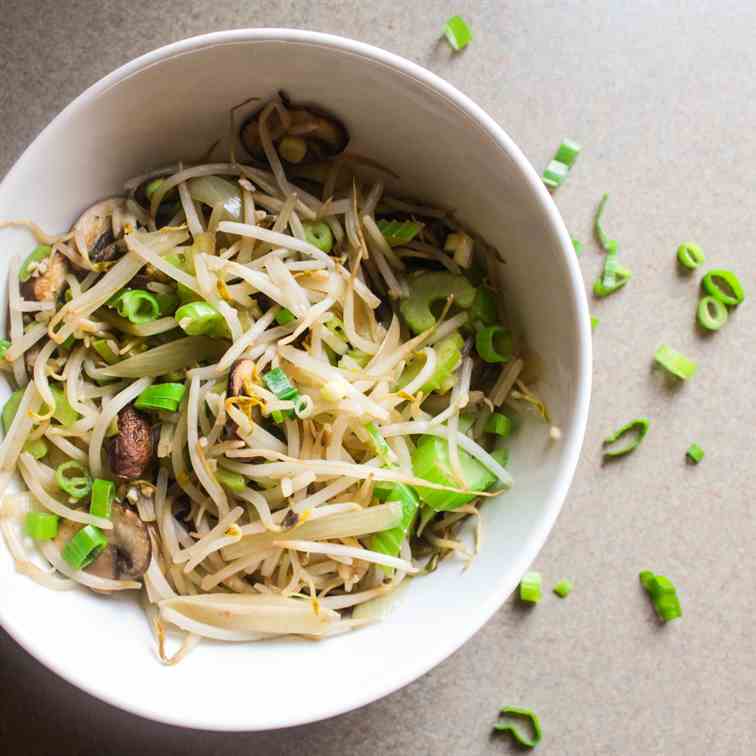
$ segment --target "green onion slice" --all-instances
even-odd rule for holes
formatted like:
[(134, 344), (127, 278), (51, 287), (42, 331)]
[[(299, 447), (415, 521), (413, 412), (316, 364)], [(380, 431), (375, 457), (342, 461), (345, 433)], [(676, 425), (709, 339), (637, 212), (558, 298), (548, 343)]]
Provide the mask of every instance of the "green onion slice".
[(602, 218), (608, 198), (608, 194), (606, 192), (601, 199), (594, 217), (594, 230), (599, 241), (606, 252), (611, 253), (616, 253), (618, 248), (618, 244), (616, 240), (610, 240), (602, 225)]
[(296, 319), (295, 315), (291, 311), (286, 308), (282, 308), (278, 310), (275, 316), (276, 323), (282, 326), (286, 325)]
[(656, 363), (662, 367), (672, 375), (682, 380), (686, 380), (690, 378), (695, 374), (697, 367), (697, 363), (689, 359), (682, 354), (666, 345), (661, 345), (656, 351), (654, 359)]
[(50, 256), (52, 249), (49, 245), (40, 244), (29, 254), (22, 264), (19, 273), (19, 280), (24, 283), (31, 278), (37, 264), (46, 259)]
[(728, 316), (728, 312), (726, 306), (720, 301), (712, 296), (707, 296), (700, 299), (697, 311), (697, 318), (700, 325), (705, 329), (711, 331), (717, 331), (727, 322)]
[(162, 383), (152, 385), (146, 388), (137, 398), (135, 402), (135, 407), (140, 410), (176, 412), (183, 397), (186, 389), (185, 384), (179, 383)]
[(377, 225), (387, 242), (391, 246), (402, 246), (412, 241), (423, 228), (424, 224), (417, 222), (407, 220), (403, 221), (382, 219), (377, 221)]
[(705, 257), (700, 246), (690, 242), (684, 242), (677, 248), (677, 259), (681, 266), (691, 271), (696, 269), (705, 261)]
[(467, 23), (459, 16), (452, 16), (446, 23), (443, 28), (443, 33), (454, 51), (460, 51), (472, 41), (473, 37), (471, 30)]
[(276, 368), (263, 375), (263, 379), (268, 389), (275, 394), (278, 399), (285, 401), (292, 400), (298, 395), (298, 391), (292, 384), (286, 373), (280, 368)]
[(639, 575), (639, 580), (649, 595), (658, 617), (665, 622), (682, 617), (682, 611), (675, 587), (671, 580), (664, 576), (655, 574), (649, 571), (642, 571)]
[(494, 726), (494, 730), (511, 735), (517, 744), (525, 748), (531, 749), (536, 747), (541, 740), (542, 736), (542, 731), (538, 717), (531, 709), (511, 706), (505, 706), (500, 708), (499, 713), (500, 718), (506, 716), (525, 719), (529, 722), (532, 730), (532, 737), (528, 737), (524, 734), (512, 723), (498, 721)]
[(688, 460), (691, 464), (698, 464), (703, 460), (704, 456), (704, 451), (702, 447), (696, 443), (694, 443), (686, 450), (686, 456)]
[(626, 455), (634, 451), (640, 444), (648, 431), (650, 424), (649, 420), (645, 418), (639, 418), (631, 421), (624, 425), (604, 440), (604, 446), (610, 446), (623, 437), (628, 434), (635, 434), (635, 437), (625, 446), (615, 449), (605, 449), (603, 453), (605, 457), (617, 457)]
[(541, 586), (542, 588), (542, 578), (540, 573), (535, 571), (529, 571), (524, 575), (520, 584), (519, 591), (520, 599), (525, 602), (530, 603), (536, 603), (540, 602), (542, 595)]
[(504, 438), (510, 437), (513, 427), (511, 419), (507, 416), (501, 413), (493, 413), (488, 418), (484, 427), (484, 432), (493, 433)]
[(220, 337), (224, 335), (226, 324), (220, 313), (209, 303), (202, 301), (192, 301), (179, 307), (174, 316), (182, 330), (189, 336), (207, 335), (215, 337)]
[(737, 276), (731, 271), (720, 269), (716, 269), (708, 272), (704, 277), (701, 285), (708, 295), (713, 297), (724, 305), (735, 306), (743, 302), (745, 296), (743, 288), (741, 283)]
[(90, 514), (98, 517), (111, 518), (112, 506), (115, 496), (115, 485), (112, 481), (97, 478), (93, 481), (92, 486), (90, 500)]
[(27, 512), (25, 523), (25, 529), (27, 534), (34, 540), (51, 540), (57, 537), (59, 516), (45, 512)]
[(305, 240), (309, 243), (315, 246), (322, 251), (327, 253), (331, 251), (333, 244), (333, 237), (332, 232), (328, 224), (322, 221), (315, 223), (304, 223)]
[(553, 591), (557, 596), (561, 598), (565, 598), (569, 595), (573, 588), (573, 584), (570, 580), (566, 579), (562, 579), (554, 586)]
[(569, 166), (557, 160), (553, 160), (549, 162), (543, 174), (543, 180), (545, 185), (550, 188), (555, 189), (559, 187), (565, 180), (569, 172)]
[[(55, 476), (59, 488), (71, 497), (75, 499), (80, 499), (90, 493), (92, 486), (92, 481), (88, 473), (81, 464), (73, 460), (59, 464), (56, 469)], [(70, 471), (82, 473), (79, 476), (75, 475), (69, 476)]]
[(92, 341), (92, 346), (98, 354), (107, 364), (112, 365), (121, 360), (120, 355), (117, 350), (113, 348), (113, 345), (118, 346), (117, 344), (110, 339), (103, 339), (105, 338)]
[(483, 327), (479, 329), (476, 335), (476, 349), (481, 358), (486, 362), (491, 363), (504, 363), (511, 359), (513, 348), (512, 336), (510, 332), (502, 326), (496, 325)]
[(76, 533), (63, 547), (62, 555), (66, 562), (75, 570), (81, 570), (91, 564), (108, 544), (108, 540), (99, 528), (92, 525), (87, 525)]
[(110, 299), (107, 304), (110, 307), (115, 308), (119, 315), (138, 325), (156, 320), (160, 314), (160, 305), (155, 295), (147, 291), (139, 289), (133, 289), (120, 292)]
[(564, 138), (557, 151), (554, 159), (566, 165), (571, 168), (575, 162), (583, 147), (573, 140), (566, 138)]
[(220, 468), (215, 471), (215, 475), (218, 481), (226, 488), (233, 492), (240, 492), (246, 490), (246, 479), (241, 475), (237, 473)]

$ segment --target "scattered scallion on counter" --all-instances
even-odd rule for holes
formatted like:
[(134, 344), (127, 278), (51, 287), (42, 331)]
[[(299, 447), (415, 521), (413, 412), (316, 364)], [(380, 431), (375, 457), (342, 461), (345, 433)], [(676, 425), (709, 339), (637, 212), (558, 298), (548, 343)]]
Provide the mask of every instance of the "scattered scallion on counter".
[(572, 237), (572, 242), (575, 252), (578, 257), (582, 255), (583, 247), (583, 243), (578, 240)]
[(664, 576), (655, 574), (649, 571), (642, 571), (639, 575), (640, 582), (649, 595), (657, 615), (661, 621), (665, 622), (682, 617), (682, 611), (675, 587), (671, 580)]
[[(547, 166), (543, 174), (543, 180), (545, 185), (551, 189), (556, 189), (565, 181), (582, 148), (579, 144), (569, 138), (565, 138), (561, 143), (554, 157)], [(579, 255), (580, 252), (576, 246), (576, 251)]]
[(704, 457), (704, 451), (702, 447), (696, 443), (694, 443), (686, 450), (686, 457), (689, 462), (696, 465), (702, 461)]
[(597, 326), (600, 322), (599, 318), (595, 316), (591, 316), (591, 331), (595, 330)]
[(511, 735), (518, 745), (525, 748), (531, 749), (536, 747), (542, 738), (542, 731), (538, 717), (531, 709), (511, 706), (502, 706), (499, 711), (499, 720), (503, 717), (520, 718), (528, 721), (532, 730), (532, 736), (528, 737), (512, 722), (498, 721), (494, 726), (494, 730)]
[(691, 378), (695, 374), (697, 367), (697, 363), (689, 359), (679, 352), (666, 345), (661, 345), (656, 351), (654, 358), (656, 363), (663, 368), (669, 373), (679, 379), (684, 380)]
[(472, 41), (473, 37), (471, 30), (467, 23), (459, 16), (452, 16), (445, 24), (443, 28), (443, 33), (454, 51), (460, 51)]
[(540, 573), (535, 571), (530, 571), (525, 573), (520, 584), (519, 590), (519, 594), (521, 601), (534, 604), (540, 602), (542, 597), (542, 578)]
[(562, 579), (554, 586), (553, 591), (558, 597), (562, 598), (566, 598), (571, 592), (573, 588), (573, 584), (570, 580), (566, 579)]
[(676, 255), (678, 261), (682, 267), (690, 271), (695, 270), (706, 260), (701, 247), (691, 242), (684, 242), (678, 247)]
[(702, 287), (707, 294), (723, 304), (729, 306), (736, 306), (743, 302), (745, 297), (744, 291), (741, 283), (737, 276), (731, 271), (723, 269), (717, 269), (707, 272), (702, 281)]
[(625, 424), (605, 439), (603, 443), (604, 447), (609, 447), (629, 434), (634, 434), (634, 438), (625, 445), (615, 449), (605, 448), (603, 453), (605, 457), (612, 458), (626, 455), (634, 451), (640, 444), (648, 431), (650, 424), (649, 420), (645, 418), (637, 418)]
[(707, 296), (702, 298), (699, 302), (697, 310), (697, 320), (701, 327), (710, 331), (717, 331), (728, 321), (728, 312), (726, 306), (712, 296)]
[(610, 239), (603, 226), (602, 219), (608, 199), (608, 195), (606, 192), (602, 197), (597, 208), (594, 218), (594, 231), (603, 249), (608, 253), (616, 253), (618, 248), (618, 241)]

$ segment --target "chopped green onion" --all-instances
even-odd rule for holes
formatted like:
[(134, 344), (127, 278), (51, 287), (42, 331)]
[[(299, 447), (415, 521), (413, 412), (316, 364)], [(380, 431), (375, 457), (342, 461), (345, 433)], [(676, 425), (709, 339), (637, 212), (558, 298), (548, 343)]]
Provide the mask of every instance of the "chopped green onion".
[(328, 224), (322, 221), (320, 222), (303, 224), (305, 235), (305, 240), (319, 249), (326, 253), (330, 252), (333, 246), (333, 237), (332, 232)]
[(282, 308), (275, 314), (275, 319), (277, 324), (283, 326), (295, 320), (296, 318), (292, 312), (286, 308)]
[(568, 175), (569, 171), (569, 167), (565, 164), (557, 160), (553, 160), (549, 162), (543, 174), (543, 180), (545, 185), (550, 188), (555, 189), (559, 187), (564, 182)]
[(177, 294), (167, 293), (159, 293), (154, 295), (158, 303), (160, 317), (166, 317), (174, 314), (179, 305), (179, 298)]
[(568, 138), (564, 138), (557, 151), (554, 159), (566, 165), (571, 168), (575, 162), (582, 149), (581, 145)]
[[(414, 522), (419, 506), (419, 500), (413, 489), (402, 483), (393, 483), (384, 488), (374, 488), (374, 496), (384, 501), (399, 501), (402, 505), (402, 516), (399, 524), (394, 527), (372, 535), (370, 546), (371, 550), (394, 556), (399, 554), (402, 542), (409, 533)], [(384, 571), (390, 574), (393, 569), (384, 567)]]
[(649, 595), (658, 617), (665, 622), (682, 617), (682, 610), (674, 584), (665, 576), (655, 574), (649, 571), (642, 571), (639, 575), (640, 582)]
[(233, 492), (240, 492), (246, 490), (246, 479), (240, 474), (220, 468), (215, 470), (215, 475), (218, 481), (225, 487)]
[(38, 264), (49, 257), (52, 251), (51, 246), (40, 244), (27, 257), (22, 264), (19, 273), (19, 280), (24, 283), (31, 278)]
[(688, 460), (691, 464), (699, 464), (704, 457), (704, 450), (697, 443), (693, 443), (686, 451), (686, 456)]
[(370, 437), (376, 452), (379, 456), (385, 465), (393, 465), (397, 460), (396, 455), (390, 447), (374, 422), (370, 420), (364, 427)]
[(116, 343), (109, 339), (97, 339), (92, 342), (92, 346), (102, 359), (109, 365), (115, 364), (117, 362), (121, 359), (118, 351), (114, 350), (111, 344)]
[(509, 706), (505, 706), (500, 709), (499, 716), (505, 715), (517, 718), (517, 717), (525, 719), (530, 723), (533, 733), (531, 739), (524, 735), (513, 723), (497, 722), (494, 726), (494, 730), (511, 735), (517, 744), (525, 748), (531, 749), (536, 747), (541, 740), (542, 736), (542, 731), (538, 717), (531, 709)]
[(90, 514), (98, 517), (107, 518), (111, 518), (112, 508), (112, 504), (115, 497), (115, 485), (112, 481), (96, 478), (92, 483), (90, 502)]
[(57, 536), (59, 517), (53, 514), (45, 512), (36, 512), (32, 511), (27, 513), (25, 523), (25, 528), (26, 532), (32, 539), (40, 541), (45, 540), (52, 540)]
[(541, 601), (542, 595), (541, 587), (542, 583), (541, 573), (534, 571), (529, 571), (524, 575), (520, 585), (519, 592), (520, 600), (529, 603), (537, 603)]
[(591, 316), (591, 330), (595, 330), (596, 327), (600, 322), (599, 318), (595, 316)]
[[(61, 464), (56, 468), (55, 475), (56, 481), (60, 489), (74, 499), (80, 499), (90, 493), (92, 486), (92, 481), (88, 473), (82, 465), (76, 461), (72, 460)], [(75, 476), (69, 477), (65, 474), (70, 471), (80, 471), (81, 476)]]
[(726, 306), (721, 302), (712, 296), (705, 296), (700, 301), (697, 310), (697, 318), (700, 325), (705, 329), (711, 331), (717, 331), (727, 322), (728, 316), (728, 312)]
[(578, 257), (582, 255), (583, 247), (583, 243), (578, 240), (572, 237), (572, 241), (573, 247), (575, 252)]
[(424, 224), (414, 221), (407, 220), (403, 221), (383, 219), (377, 220), (377, 225), (388, 244), (393, 247), (405, 245), (412, 241), (423, 228)]
[(648, 431), (650, 424), (649, 420), (645, 418), (638, 418), (624, 425), (604, 440), (604, 447), (609, 446), (625, 436), (626, 434), (635, 433), (635, 438), (626, 445), (617, 449), (605, 449), (603, 453), (605, 457), (619, 457), (633, 452), (640, 444)]
[(446, 301), (451, 295), (454, 306), (463, 309), (469, 309), (475, 300), (476, 290), (464, 275), (457, 275), (444, 271), (431, 271), (409, 279), (410, 296), (401, 300), (400, 305), (400, 313), (411, 330), (416, 334), (420, 333), (436, 325), (436, 318), (431, 309), (434, 304)]
[(115, 308), (120, 316), (126, 318), (132, 323), (139, 325), (156, 320), (160, 314), (160, 306), (155, 295), (147, 291), (139, 289), (133, 289), (120, 292), (108, 301), (108, 306)]
[(557, 596), (561, 598), (565, 598), (569, 595), (573, 588), (573, 584), (570, 580), (566, 579), (562, 579), (554, 586), (553, 591)]
[(682, 380), (687, 380), (695, 374), (698, 364), (666, 345), (662, 345), (656, 351), (654, 359), (656, 363), (662, 367), (674, 376)]
[(692, 271), (699, 267), (705, 261), (705, 257), (701, 247), (691, 242), (685, 242), (679, 246), (676, 253), (678, 262), (685, 268)]
[(185, 384), (179, 383), (163, 383), (159, 384), (154, 384), (148, 387), (141, 392), (134, 403), (136, 408), (142, 410), (150, 410), (159, 411), (176, 412), (183, 397), (186, 389)]
[(512, 334), (506, 329), (498, 325), (482, 327), (476, 334), (476, 349), (481, 358), (488, 363), (504, 363), (511, 359), (513, 348)]
[(629, 281), (632, 276), (632, 272), (619, 264), (616, 252), (611, 252), (606, 255), (603, 269), (601, 274), (594, 284), (593, 291), (595, 296), (601, 298), (605, 297), (617, 291), (621, 288)]
[(509, 437), (512, 431), (512, 420), (507, 416), (500, 413), (493, 413), (488, 418), (484, 427), (484, 432), (493, 433), (504, 438)]
[(174, 317), (184, 332), (190, 336), (207, 335), (215, 337), (222, 337), (227, 327), (222, 316), (212, 305), (204, 301), (192, 301), (181, 306), (176, 312)]
[(298, 395), (298, 391), (292, 384), (286, 373), (280, 368), (276, 368), (263, 375), (263, 379), (268, 389), (275, 394), (277, 398), (283, 401), (293, 400)]
[(496, 324), (498, 317), (496, 298), (494, 292), (486, 286), (480, 286), (475, 293), (475, 297), (469, 312), (469, 322), (473, 324), (479, 323), (485, 326)]
[(86, 525), (73, 536), (63, 547), (62, 555), (66, 562), (75, 570), (81, 570), (91, 564), (108, 544), (108, 540), (99, 528), (92, 525)]
[[(725, 305), (732, 306), (736, 306), (743, 302), (745, 296), (743, 288), (741, 283), (737, 276), (731, 271), (720, 269), (708, 271), (702, 281), (702, 286), (706, 293)], [(721, 286), (725, 283), (725, 287)]]
[(443, 33), (454, 51), (460, 51), (470, 43), (473, 38), (471, 30), (467, 23), (459, 16), (452, 16), (445, 24), (443, 28)]
[(163, 178), (157, 178), (148, 182), (145, 187), (145, 194), (148, 200), (151, 200), (152, 195), (159, 189), (163, 182)]
[(599, 241), (606, 252), (611, 253), (616, 253), (618, 248), (618, 244), (616, 240), (610, 240), (604, 229), (601, 221), (606, 204), (608, 200), (608, 194), (605, 193), (602, 197), (598, 206), (594, 219), (594, 230)]

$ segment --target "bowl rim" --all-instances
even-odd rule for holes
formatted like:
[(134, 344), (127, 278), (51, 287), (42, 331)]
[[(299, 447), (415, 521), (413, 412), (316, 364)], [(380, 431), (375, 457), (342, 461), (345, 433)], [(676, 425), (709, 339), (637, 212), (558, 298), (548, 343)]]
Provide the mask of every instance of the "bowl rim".
[[(573, 432), (565, 441), (567, 447), (552, 487), (546, 517), (529, 536), (510, 574), (521, 576), (541, 550), (558, 517), (573, 479), (585, 435), (591, 392), (592, 342), (587, 297), (571, 240), (557, 207), (534, 168), (508, 134), (479, 106), (446, 80), (410, 60), (372, 45), (333, 34), (286, 28), (242, 28), (194, 36), (157, 48), (126, 63), (87, 88), (58, 114), (25, 149), (0, 183), (0, 189), (50, 131), (63, 127), (72, 112), (133, 75), (172, 58), (204, 48), (264, 41), (305, 43), (354, 54), (399, 71), (445, 97), (483, 128), (512, 160), (560, 241), (572, 299), (577, 314), (578, 350)], [(379, 690), (372, 689), (345, 702), (325, 705), (310, 713), (259, 724), (246, 724), (233, 716), (222, 722), (190, 721), (166, 711), (155, 711), (94, 684), (58, 662), (54, 654), (36, 647), (0, 618), (0, 624), (17, 643), (46, 667), (71, 684), (100, 700), (146, 719), (185, 728), (231, 732), (260, 731), (297, 726), (327, 719), (362, 707), (396, 691), (423, 675), (443, 661), (470, 639), (503, 604), (520, 581), (501, 578), (490, 590), (489, 597), (471, 617), (466, 631), (439, 644), (434, 654), (392, 676)]]

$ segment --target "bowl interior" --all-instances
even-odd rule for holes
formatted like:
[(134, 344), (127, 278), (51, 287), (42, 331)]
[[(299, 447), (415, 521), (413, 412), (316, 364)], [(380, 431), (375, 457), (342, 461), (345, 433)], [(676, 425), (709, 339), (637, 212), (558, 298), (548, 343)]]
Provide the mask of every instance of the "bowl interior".
[[(483, 551), (464, 575), (459, 561), (448, 560), (434, 575), (413, 581), (385, 622), (324, 642), (276, 642), (249, 645), (204, 643), (176, 668), (163, 668), (155, 658), (150, 630), (136, 601), (77, 592), (53, 593), (16, 574), (6, 550), (0, 548), (0, 620), (13, 636), (48, 666), (93, 694), (142, 715), (176, 724), (213, 729), (264, 729), (317, 720), (364, 704), (409, 682), (452, 652), (488, 618), (514, 587), (550, 531), (572, 476), (583, 434), (587, 410), (590, 340), (586, 306), (575, 263), (567, 254), (569, 239), (553, 205), (519, 152), (483, 113), (443, 82), (414, 65), (373, 48), (321, 35), (283, 31), (248, 31), (207, 37), (171, 46), (127, 66), (96, 85), (61, 114), (22, 157), (0, 187), (0, 219), (31, 218), (50, 231), (63, 231), (94, 200), (119, 192), (127, 178), (154, 167), (201, 154), (228, 129), (228, 108), (254, 95), (265, 98), (283, 87), (293, 99), (316, 102), (342, 117), (352, 136), (352, 149), (397, 170), (404, 192), (457, 210), (458, 216), (500, 250), (506, 261), (501, 269), (508, 304), (521, 321), (529, 343), (543, 361), (542, 391), (563, 434), (562, 442), (549, 444), (543, 425), (528, 424), (512, 447), (513, 491), (483, 507), (486, 536)], [(29, 251), (34, 241), (23, 231), (2, 231), (1, 274), (11, 255)], [(204, 682), (223, 694), (196, 696)], [(106, 665), (86, 663), (91, 659), (109, 659)], [(0, 398), (10, 393), (2, 384)]]

